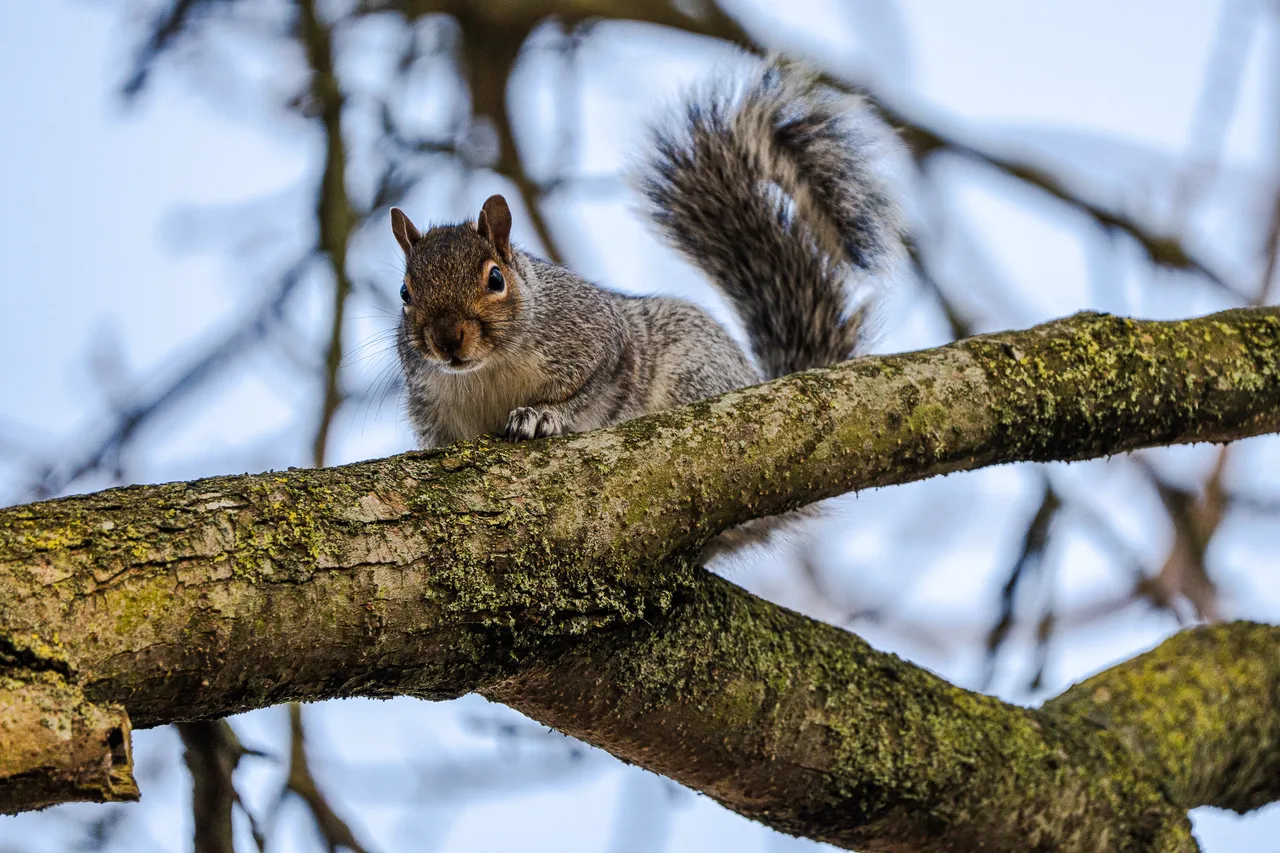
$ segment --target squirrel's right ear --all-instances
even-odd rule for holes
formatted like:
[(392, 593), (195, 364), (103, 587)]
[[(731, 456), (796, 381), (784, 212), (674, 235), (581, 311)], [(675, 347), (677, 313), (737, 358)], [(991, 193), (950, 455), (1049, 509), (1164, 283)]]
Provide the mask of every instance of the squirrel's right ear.
[(512, 218), (507, 202), (502, 195), (494, 194), (484, 202), (476, 223), (478, 233), (488, 239), (494, 246), (503, 260), (511, 262), (510, 232), (512, 224)]
[(410, 256), (413, 247), (421, 238), (421, 234), (403, 211), (397, 207), (393, 207), (390, 212), (393, 232), (406, 257)]

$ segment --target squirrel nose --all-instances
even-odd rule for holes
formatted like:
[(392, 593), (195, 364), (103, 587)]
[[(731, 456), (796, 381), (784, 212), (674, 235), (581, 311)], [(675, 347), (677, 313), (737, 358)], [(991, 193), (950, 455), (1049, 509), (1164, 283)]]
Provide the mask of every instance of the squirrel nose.
[(433, 338), (437, 347), (450, 357), (456, 357), (462, 348), (465, 341), (465, 328), (463, 322), (456, 320), (446, 320), (436, 324), (433, 330)]

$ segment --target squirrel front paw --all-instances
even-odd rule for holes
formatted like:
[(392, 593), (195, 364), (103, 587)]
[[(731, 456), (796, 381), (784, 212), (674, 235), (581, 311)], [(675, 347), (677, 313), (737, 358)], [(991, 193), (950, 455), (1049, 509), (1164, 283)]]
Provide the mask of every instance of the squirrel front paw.
[(516, 441), (560, 435), (564, 429), (559, 414), (551, 410), (541, 410), (530, 407), (520, 407), (510, 411), (504, 435), (508, 441)]

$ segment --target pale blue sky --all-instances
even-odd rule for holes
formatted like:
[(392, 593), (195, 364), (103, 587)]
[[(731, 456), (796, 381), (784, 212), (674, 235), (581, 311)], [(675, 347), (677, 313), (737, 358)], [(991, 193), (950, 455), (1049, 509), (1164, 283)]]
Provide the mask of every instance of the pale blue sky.
[[(179, 74), (163, 74), (135, 110), (124, 111), (115, 90), (125, 74), (129, 33), (113, 3), (67, 0), (0, 4), (0, 91), (7, 111), (0, 160), (0, 448), (16, 445), (22, 453), (0, 457), (0, 499), (9, 500), (31, 454), (55, 453), (103, 430), (104, 400), (90, 365), (95, 350), (119, 350), (131, 375), (148, 382), (178, 369), (202, 336), (232, 324), (264, 295), (263, 268), (300, 240), (306, 199), (298, 190), (316, 167), (316, 141), (309, 127), (242, 120), (213, 103)], [(987, 134), (1000, 127), (1012, 150), (1033, 149), (1055, 162), (1094, 153), (1125, 179), (1106, 185), (1137, 209), (1161, 210), (1158, 186), (1184, 155), (1220, 3), (1149, 0), (1030, 3), (1014, 0), (900, 2), (903, 39), (863, 37), (873, 5), (787, 2), (786, 13), (750, 11), (745, 20), (855, 70), (870, 56), (885, 85), (906, 103), (957, 129)], [(596, 756), (563, 782), (531, 794), (496, 796), (458, 812), (446, 786), (410, 809), (389, 809), (368, 777), (329, 778), (375, 850), (433, 850), (610, 850), (620, 797), (666, 797), (661, 784)], [(1214, 300), (1172, 288), (1158, 303), (1136, 296), (1137, 263), (1120, 264), (1116, 290), (1098, 289), (1095, 242), (1063, 210), (975, 174), (951, 180), (945, 204), (976, 234), (990, 274), (1013, 283), (1014, 307), (996, 320), (1021, 326), (1090, 306), (1167, 316), (1214, 310)], [(316, 386), (269, 346), (211, 389), (209, 397), (156, 425), (130, 469), (133, 477), (151, 481), (306, 463)], [(990, 561), (990, 542), (1007, 540), (1028, 510), (1026, 477), (1009, 468), (860, 497), (845, 512), (903, 514), (928, 495), (932, 507), (953, 507), (959, 520), (948, 560), (929, 562), (898, 604), (906, 615), (954, 621), (957, 637), (985, 624), (1002, 565)], [(674, 48), (652, 33), (631, 40), (606, 32), (583, 53), (593, 81), (584, 93), (583, 169), (595, 175), (616, 172), (633, 143), (639, 119), (708, 66), (700, 44), (683, 38)], [(464, 726), (467, 713), (505, 714), (474, 697), (450, 704), (349, 702), (309, 709), (321, 769), (405, 758), (478, 760), (493, 757), (492, 740)], [(574, 196), (552, 207), (553, 222), (579, 270), (626, 290), (675, 290), (716, 304), (691, 273), (637, 223), (621, 190)], [(1229, 178), (1244, 184), (1275, 174), (1277, 36), (1273, 26), (1257, 32), (1227, 145)], [(161, 730), (138, 736), (140, 759), (163, 772), (145, 791), (134, 850), (188, 850), (187, 785), (174, 736)], [(1135, 613), (1079, 636), (1059, 653), (1049, 679), (1056, 688), (1152, 644), (1175, 628), (1167, 619)], [(669, 850), (791, 850), (769, 833), (687, 793), (672, 813)], [(1280, 620), (1280, 591), (1262, 578), (1277, 565), (1266, 539), (1232, 538), (1224, 579), (1242, 614)], [(337, 427), (333, 462), (407, 450), (411, 439), (390, 403), (377, 412), (347, 411)], [(1247, 817), (1196, 814), (1206, 852), (1280, 851), (1280, 808)], [(905, 289), (889, 299), (882, 350), (935, 343), (942, 331)], [(1068, 575), (1061, 594), (1086, 601), (1118, 583), (1084, 537), (1063, 537)], [(1152, 507), (1117, 473), (1102, 497), (1139, 548), (1159, 555), (1163, 532), (1146, 530)], [(976, 679), (978, 648), (935, 648), (867, 630), (869, 637), (966, 684)], [(0, 850), (67, 850), (56, 813), (0, 819)], [(256, 245), (183, 239), (193, 223), (259, 216), (264, 208), (280, 230)], [(357, 242), (351, 266), (397, 287), (397, 249), (387, 232)], [(854, 563), (903, 547), (891, 528), (863, 528), (831, 549)], [(237, 719), (245, 740), (280, 744), (285, 716), (276, 708)], [(1274, 488), (1280, 450), (1273, 438), (1249, 444), (1250, 475)], [(794, 592), (765, 565), (741, 570), (754, 589), (788, 604)], [(422, 218), (460, 216), (447, 192), (415, 196)], [(275, 770), (258, 764), (243, 775), (252, 803), (269, 791)], [(361, 303), (352, 344), (385, 327), (388, 320)], [(277, 850), (315, 850), (314, 841), (293, 832)], [(312, 335), (324, 319), (319, 301), (300, 315)], [(1197, 225), (1207, 246), (1225, 226), (1210, 216)], [(895, 578), (869, 578), (865, 587), (893, 594)], [(1063, 475), (1069, 483), (1102, 469), (1093, 463)], [(538, 134), (540, 114), (521, 115), (524, 132)], [(479, 184), (464, 193), (473, 206), (490, 188)], [(371, 384), (384, 361), (358, 367)], [(1193, 449), (1178, 457), (1193, 468), (1204, 455)], [(533, 241), (527, 224), (517, 220), (516, 238)], [(996, 687), (1013, 696), (1014, 672)], [(816, 25), (790, 25), (804, 9)], [(1224, 251), (1228, 269), (1244, 264)]]

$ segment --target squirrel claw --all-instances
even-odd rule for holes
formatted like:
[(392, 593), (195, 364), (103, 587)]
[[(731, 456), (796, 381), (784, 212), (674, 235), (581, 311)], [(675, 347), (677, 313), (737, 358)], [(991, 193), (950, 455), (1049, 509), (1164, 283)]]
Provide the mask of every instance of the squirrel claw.
[(506, 439), (512, 442), (559, 435), (563, 432), (563, 428), (559, 415), (552, 410), (540, 410), (530, 407), (519, 407), (510, 412), (504, 434)]

